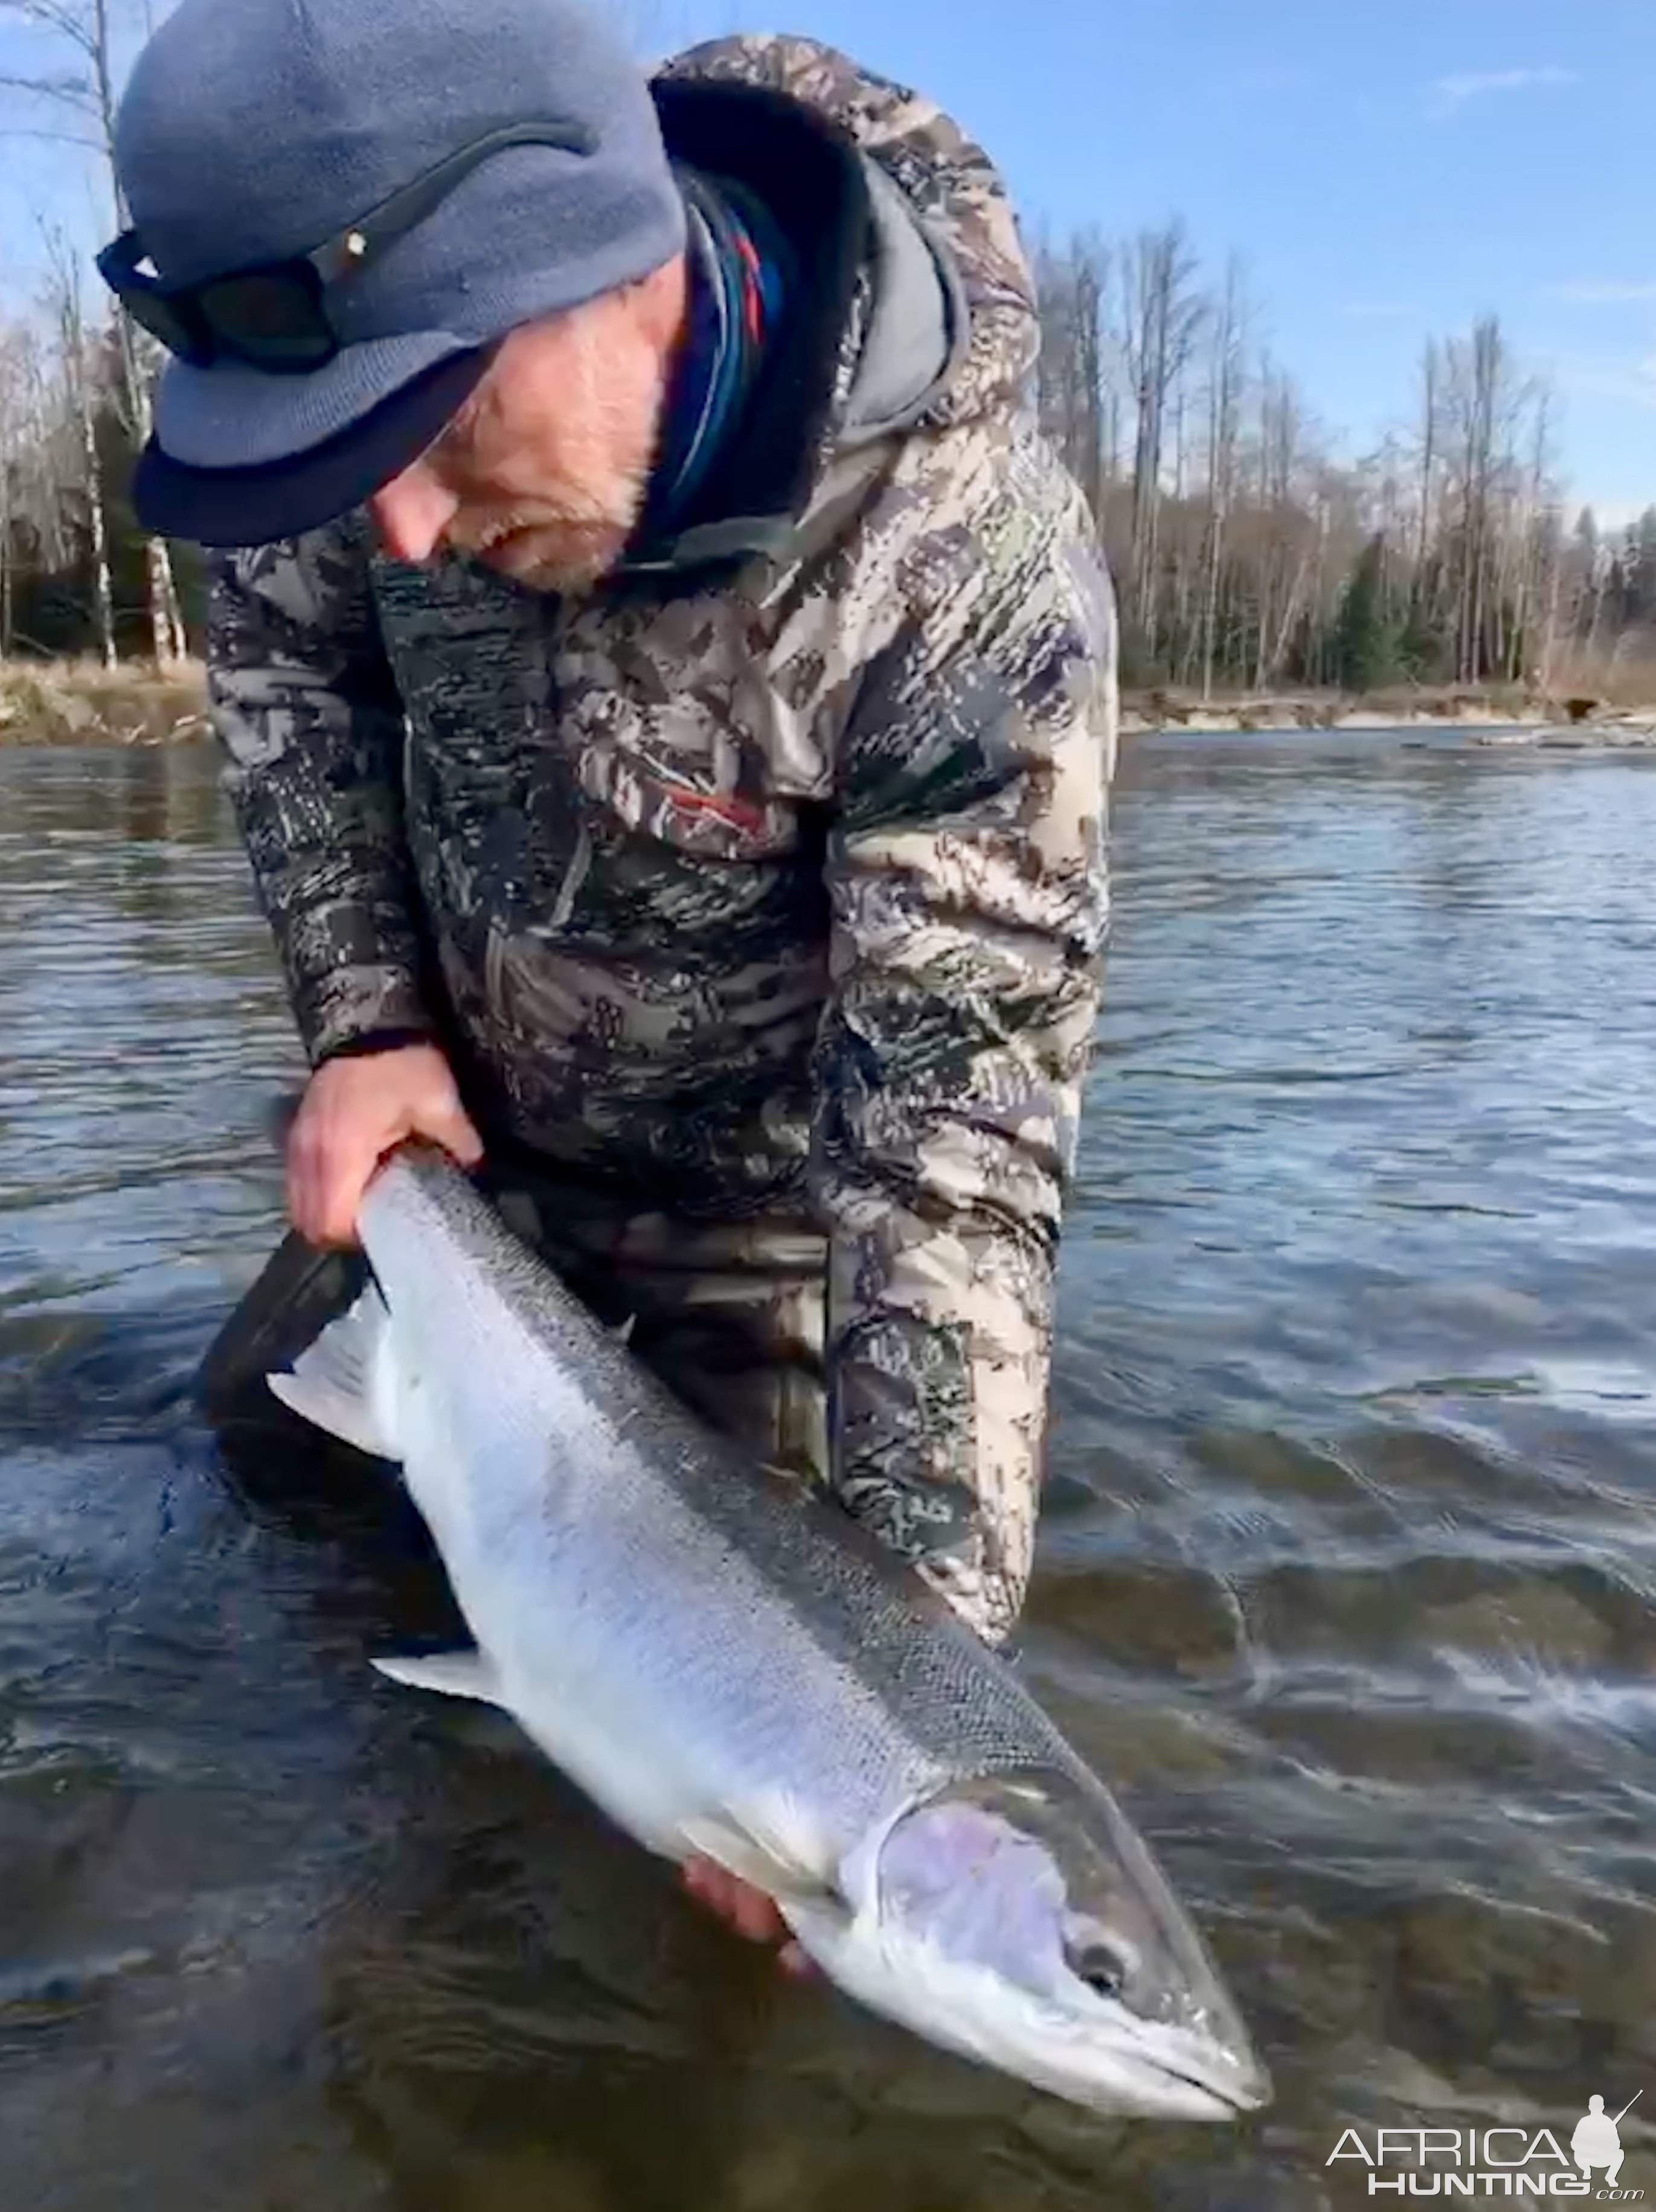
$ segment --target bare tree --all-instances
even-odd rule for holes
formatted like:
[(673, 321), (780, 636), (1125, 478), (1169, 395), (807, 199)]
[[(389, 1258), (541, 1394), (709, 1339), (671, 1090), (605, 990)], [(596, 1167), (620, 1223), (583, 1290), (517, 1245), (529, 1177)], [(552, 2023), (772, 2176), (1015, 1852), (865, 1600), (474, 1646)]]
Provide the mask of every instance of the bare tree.
[(1156, 637), (1158, 538), (1170, 399), (1191, 359), (1207, 305), (1194, 288), (1198, 267), (1180, 222), (1176, 219), (1160, 231), (1142, 233), (1123, 257), (1124, 339), (1128, 374), (1137, 412), (1132, 479), (1131, 599), (1139, 628), (1147, 641)]
[[(100, 156), (105, 169), (112, 211), (118, 228), (129, 219), (114, 157), (117, 100), (113, 9), (120, 0), (0, 0), (0, 19), (8, 16), (44, 33), (67, 53), (67, 66), (21, 74), (0, 74), (0, 89), (30, 95), (74, 125), (62, 135)], [(152, 646), (156, 661), (163, 665), (183, 658), (187, 643), (173, 565), (166, 539), (152, 535), (145, 544)], [(113, 319), (118, 333), (125, 427), (135, 449), (147, 441), (152, 427), (151, 386), (155, 355), (124, 312), (117, 308)], [(152, 0), (142, 0), (146, 33), (155, 24)]]
[(9, 355), (15, 371), (18, 443), (12, 470), (9, 503), (11, 532), (7, 557), (14, 573), (23, 552), (31, 556), (35, 567), (59, 573), (76, 558), (80, 535), (73, 525), (71, 507), (77, 500), (85, 452), (80, 424), (68, 400), (64, 380), (52, 349), (34, 330), (25, 328), (15, 333)]
[(39, 447), (41, 430), (33, 417), (32, 350), (27, 332), (7, 330), (0, 338), (0, 658), (9, 658), (14, 650), (15, 635), (15, 589), (18, 547), (22, 531), (21, 512), (27, 456)]
[(1436, 340), (1428, 340), (1422, 361), (1419, 442), (1419, 493), (1418, 532), (1416, 548), (1416, 572), (1417, 580), (1424, 580), (1434, 532), (1435, 514), (1435, 471), (1440, 458), (1439, 429), (1441, 399), (1440, 355)]
[(1201, 629), (1202, 696), (1205, 702), (1212, 697), (1218, 641), (1220, 588), (1225, 550), (1225, 532), (1235, 491), (1238, 440), (1244, 375), (1245, 316), (1240, 264), (1233, 255), (1214, 322), (1210, 373), (1207, 440), (1207, 515), (1204, 588)]
[(1453, 431), (1455, 655), (1457, 680), (1470, 684), (1480, 676), (1485, 646), (1485, 601), (1490, 581), (1491, 532), (1490, 503), (1499, 410), (1503, 395), (1506, 368), (1505, 353), (1498, 323), (1488, 318), (1476, 325), (1469, 343), (1452, 339), (1447, 355), (1446, 394)]
[(1035, 267), (1042, 330), (1038, 378), (1041, 422), (1084, 491), (1097, 519), (1103, 520), (1106, 485), (1115, 472), (1113, 426), (1106, 419), (1109, 343), (1105, 326), (1109, 252), (1095, 233), (1074, 238), (1060, 253), (1043, 246), (1036, 251)]
[(110, 667), (118, 660), (105, 489), (98, 443), (94, 384), (83, 311), (79, 264), (59, 231), (47, 234), (51, 267), (50, 294), (58, 324), (60, 361), (69, 410), (77, 428), (81, 443), (81, 485), (92, 573), (96, 631), (102, 659)]

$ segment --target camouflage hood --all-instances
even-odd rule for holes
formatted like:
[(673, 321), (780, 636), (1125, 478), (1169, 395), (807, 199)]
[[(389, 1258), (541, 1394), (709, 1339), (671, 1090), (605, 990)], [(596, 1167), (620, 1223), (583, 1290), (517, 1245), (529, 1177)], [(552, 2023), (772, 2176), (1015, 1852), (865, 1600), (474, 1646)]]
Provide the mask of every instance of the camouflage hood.
[(1036, 357), (1039, 329), (1031, 276), (1003, 179), (986, 153), (935, 105), (824, 45), (797, 36), (738, 35), (700, 45), (664, 64), (652, 82), (670, 150), (693, 165), (737, 174), (759, 191), (790, 234), (810, 281), (796, 315), (795, 356), (773, 379), (778, 419), (745, 428), (745, 485), (727, 485), (717, 513), (636, 567), (678, 567), (750, 550), (791, 555), (833, 507), (840, 465), (904, 431), (960, 426), (1017, 405)]

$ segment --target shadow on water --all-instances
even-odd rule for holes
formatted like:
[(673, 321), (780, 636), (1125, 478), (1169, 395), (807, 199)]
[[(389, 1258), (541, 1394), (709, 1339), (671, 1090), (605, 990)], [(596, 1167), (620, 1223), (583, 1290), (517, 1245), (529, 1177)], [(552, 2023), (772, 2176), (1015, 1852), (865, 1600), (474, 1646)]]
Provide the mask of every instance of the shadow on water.
[[(0, 2204), (15, 2212), (1035, 2212), (1035, 2208), (1290, 2212), (1366, 2199), (1362, 2175), (1327, 2162), (1344, 2126), (1573, 2125), (1596, 2090), (1613, 2112), (1656, 2075), (1656, 1728), (1652, 1109), (1654, 779), (1631, 759), (1541, 762), (1432, 743), (1152, 744), (1129, 754), (1117, 828), (1120, 934), (1064, 1271), (1051, 1484), (1022, 1664), (1149, 1833), (1234, 1982), (1279, 2087), (1273, 2110), (1234, 2131), (1101, 2124), (929, 2051), (817, 1989), (797, 1990), (704, 1918), (492, 1713), (411, 1697), (373, 1672), (374, 1654), (446, 1644), (458, 1626), (424, 1533), (390, 1476), (280, 1413), (209, 1433), (191, 1396), (197, 1362), (278, 1234), (280, 1195), (261, 1121), (294, 1060), (264, 940), (205, 755), (15, 753), (0, 758), (0, 1025), (9, 1045), (0, 1079)], [(1633, 2108), (1623, 2184), (1656, 2190), (1656, 2132)]]

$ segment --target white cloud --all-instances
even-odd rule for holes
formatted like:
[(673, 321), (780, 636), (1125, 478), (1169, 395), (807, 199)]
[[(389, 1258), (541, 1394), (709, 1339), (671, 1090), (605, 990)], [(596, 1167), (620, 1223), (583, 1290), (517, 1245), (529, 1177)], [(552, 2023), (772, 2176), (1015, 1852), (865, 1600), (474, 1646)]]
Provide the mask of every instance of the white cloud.
[(1656, 302), (1656, 281), (1647, 282), (1584, 282), (1562, 283), (1546, 288), (1541, 296), (1557, 303), (1589, 306), (1613, 306)]
[(1455, 75), (1442, 77), (1425, 89), (1429, 112), (1438, 118), (1452, 117), (1471, 101), (1486, 96), (1572, 85), (1579, 81), (1575, 73), (1556, 66)]

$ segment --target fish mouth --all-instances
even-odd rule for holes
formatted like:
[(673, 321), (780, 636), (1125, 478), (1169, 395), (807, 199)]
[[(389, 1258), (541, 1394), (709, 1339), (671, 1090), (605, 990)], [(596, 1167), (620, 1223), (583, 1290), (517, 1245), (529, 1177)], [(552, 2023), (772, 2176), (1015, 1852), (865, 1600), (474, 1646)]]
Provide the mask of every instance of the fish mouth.
[(1235, 2057), (1228, 2053), (1216, 2057), (1213, 2064), (1195, 2068), (1174, 2065), (1157, 2058), (1156, 2070), (1162, 2081), (1189, 2094), (1192, 2117), (1228, 2120), (1243, 2118), (1270, 2105), (1275, 2090), (1269, 2072), (1255, 2057)]
[(1146, 2071), (1210, 2107), (1215, 2117), (1239, 2118), (1271, 2105), (1276, 2094), (1271, 2076), (1238, 2021), (1233, 2033), (1218, 2034), (1186, 2028), (1141, 2027), (1137, 2062)]
[(1034, 2075), (1058, 2093), (1103, 2112), (1213, 2123), (1237, 2121), (1270, 2105), (1275, 2094), (1271, 2078), (1249, 2043), (1224, 2040), (1199, 2030), (1143, 2022), (1112, 2003), (1092, 2018), (1059, 2009), (1049, 2001), (1034, 2007), (1021, 2039)]

